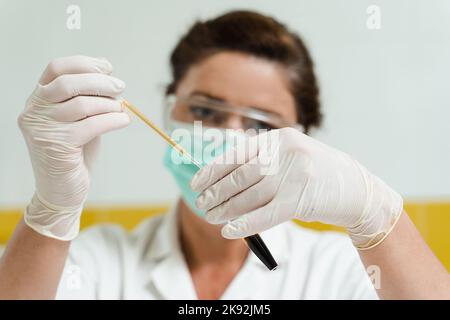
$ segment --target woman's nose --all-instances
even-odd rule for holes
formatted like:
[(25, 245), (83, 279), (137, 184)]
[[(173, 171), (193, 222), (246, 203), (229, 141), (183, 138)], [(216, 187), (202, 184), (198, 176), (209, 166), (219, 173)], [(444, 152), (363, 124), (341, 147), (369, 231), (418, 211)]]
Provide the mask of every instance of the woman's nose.
[(226, 128), (233, 129), (244, 129), (245, 131), (244, 124), (242, 117), (237, 115), (230, 115), (227, 119), (228, 120), (224, 123), (224, 127)]

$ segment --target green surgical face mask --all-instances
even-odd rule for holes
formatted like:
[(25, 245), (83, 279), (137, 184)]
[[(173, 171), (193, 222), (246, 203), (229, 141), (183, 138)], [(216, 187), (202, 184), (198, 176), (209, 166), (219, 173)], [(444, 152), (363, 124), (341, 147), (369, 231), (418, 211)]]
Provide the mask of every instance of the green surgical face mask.
[(172, 160), (172, 156), (173, 148), (168, 146), (165, 153), (164, 158), (164, 164), (166, 168), (170, 171), (175, 180), (177, 185), (181, 192), (182, 197), (185, 202), (194, 212), (200, 216), (205, 216), (205, 211), (198, 209), (195, 205), (196, 198), (198, 197), (199, 193), (192, 191), (189, 186), (189, 183), (192, 178), (199, 169), (193, 164), (181, 163), (183, 164), (177, 164)]
[[(222, 129), (207, 129), (214, 131), (212, 135), (197, 134), (193, 128), (180, 128), (178, 133), (172, 133), (172, 138), (176, 141), (186, 150), (192, 155), (195, 160), (203, 166), (211, 162), (216, 157), (220, 155), (226, 150), (235, 144), (239, 140), (230, 137), (229, 131), (227, 131), (227, 139), (212, 139), (212, 136), (219, 136), (224, 137), (226, 131)], [(192, 191), (189, 185), (190, 181), (198, 170), (197, 166), (191, 163), (170, 146), (168, 146), (163, 159), (164, 165), (172, 174), (181, 192), (182, 197), (191, 210), (200, 216), (204, 216), (206, 212), (197, 208), (195, 204), (196, 199), (200, 193)], [(243, 132), (232, 136), (244, 137)]]

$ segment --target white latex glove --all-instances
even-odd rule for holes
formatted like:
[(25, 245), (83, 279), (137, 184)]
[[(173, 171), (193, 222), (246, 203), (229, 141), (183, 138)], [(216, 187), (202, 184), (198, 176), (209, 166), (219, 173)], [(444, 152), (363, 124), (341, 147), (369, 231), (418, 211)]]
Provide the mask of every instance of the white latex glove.
[(57, 58), (47, 66), (36, 88), (26, 103), (25, 111), (17, 119), (26, 142), (34, 173), (36, 186), (35, 194), (24, 215), (24, 219), (28, 226), (43, 235), (62, 240), (71, 240), (78, 234), (81, 211), (89, 189), (91, 165), (99, 146), (100, 135), (109, 131), (127, 126), (131, 119), (123, 110), (120, 102), (115, 99), (125, 88), (124, 82), (108, 75), (112, 72), (112, 66), (107, 60), (81, 56)]
[[(208, 210), (206, 216), (207, 221), (214, 224), (226, 224), (222, 229), (223, 236), (230, 239), (241, 238), (261, 232), (283, 222), (293, 219), (305, 221), (315, 221), (347, 228), (354, 245), (360, 249), (368, 249), (380, 243), (392, 229), (403, 210), (403, 201), (400, 195), (346, 154), (317, 141), (292, 128), (269, 131), (265, 139), (261, 139), (264, 134), (249, 139), (258, 147), (249, 150), (244, 145), (233, 148), (197, 173), (191, 181), (191, 186), (194, 191), (201, 192), (195, 204), (201, 209)], [(234, 159), (246, 159), (245, 164), (226, 164), (223, 159), (232, 159), (231, 154), (235, 155)], [(268, 159), (270, 164), (269, 175), (264, 165)]]

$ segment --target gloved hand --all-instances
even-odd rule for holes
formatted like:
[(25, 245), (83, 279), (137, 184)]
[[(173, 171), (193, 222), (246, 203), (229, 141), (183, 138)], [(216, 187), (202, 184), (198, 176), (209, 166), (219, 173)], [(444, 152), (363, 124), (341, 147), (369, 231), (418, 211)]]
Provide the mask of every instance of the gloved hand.
[[(348, 155), (321, 143), (293, 128), (283, 128), (250, 138), (248, 145), (256, 145), (256, 148), (247, 148), (243, 145), (232, 148), (196, 174), (191, 181), (191, 187), (194, 191), (201, 192), (195, 204), (201, 209), (207, 210), (207, 221), (214, 224), (226, 224), (222, 229), (222, 235), (227, 238), (241, 238), (258, 233), (288, 220), (297, 219), (308, 222), (315, 221), (347, 228), (354, 245), (361, 250), (373, 247), (382, 241), (391, 230), (402, 213), (403, 203), (402, 197)], [(226, 164), (225, 159), (245, 159), (245, 164)]]
[(71, 240), (78, 234), (80, 216), (89, 188), (91, 166), (99, 147), (100, 135), (109, 131), (127, 126), (131, 119), (123, 110), (120, 101), (115, 99), (125, 88), (124, 82), (109, 75), (112, 71), (112, 66), (107, 60), (81, 56), (54, 59), (46, 68), (36, 88), (27, 101), (25, 109), (17, 120), (27, 145), (34, 173), (36, 189), (33, 197), (25, 212), (24, 219), (28, 226), (43, 235), (62, 240)]

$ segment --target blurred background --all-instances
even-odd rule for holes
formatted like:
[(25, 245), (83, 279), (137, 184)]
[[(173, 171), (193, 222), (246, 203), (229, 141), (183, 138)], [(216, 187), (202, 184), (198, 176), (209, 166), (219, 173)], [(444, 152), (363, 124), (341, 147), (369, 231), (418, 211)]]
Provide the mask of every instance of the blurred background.
[[(209, 18), (233, 9), (249, 9), (274, 16), (300, 34), (312, 53), (321, 89), (322, 106), (325, 117), (323, 127), (313, 132), (313, 136), (352, 155), (404, 196), (407, 210), (425, 238), (446, 267), (450, 270), (450, 129), (448, 122), (450, 117), (450, 1), (442, 0), (278, 0), (224, 1), (190, 0), (139, 1), (73, 0), (0, 0), (0, 37), (3, 48), (0, 52), (0, 91), (2, 95), (0, 124), (0, 245), (8, 240), (34, 190), (34, 180), (25, 145), (15, 121), (48, 62), (55, 57), (78, 54), (107, 57), (114, 66), (113, 74), (128, 83), (125, 96), (157, 123), (162, 124), (162, 97), (165, 85), (169, 80), (169, 55), (179, 38), (195, 20)], [(144, 217), (164, 212), (177, 197), (176, 185), (161, 164), (165, 144), (137, 120), (127, 129), (104, 136), (102, 150), (98, 160), (83, 221), (83, 226), (106, 221), (117, 222), (130, 229)], [(66, 23), (79, 8), (80, 28)], [(313, 224), (308, 226), (325, 230), (329, 227)]]

